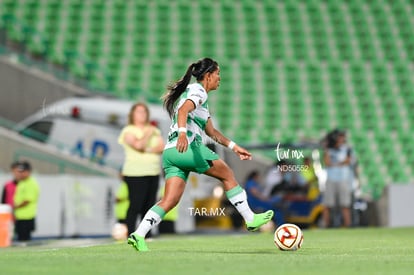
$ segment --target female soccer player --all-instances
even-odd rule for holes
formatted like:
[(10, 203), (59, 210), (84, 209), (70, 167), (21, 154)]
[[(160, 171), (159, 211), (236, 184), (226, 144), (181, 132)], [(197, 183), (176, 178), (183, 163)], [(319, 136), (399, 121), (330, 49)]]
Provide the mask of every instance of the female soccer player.
[[(217, 62), (209, 58), (204, 58), (190, 65), (182, 78), (169, 88), (167, 93), (164, 97), (164, 106), (172, 118), (172, 123), (167, 143), (162, 156), (163, 165), (166, 181), (165, 193), (163, 198), (147, 212), (136, 230), (128, 237), (128, 244), (132, 245), (137, 251), (148, 251), (145, 241), (146, 234), (161, 221), (165, 214), (178, 203), (183, 193), (188, 176), (191, 171), (208, 175), (218, 179), (223, 183), (227, 198), (244, 218), (248, 231), (256, 231), (261, 226), (271, 220), (273, 216), (273, 211), (269, 210), (264, 213), (258, 214), (253, 213), (248, 204), (245, 190), (240, 187), (236, 180), (232, 171), (223, 160), (219, 159), (218, 155), (206, 147), (202, 142), (202, 136), (203, 132), (222, 145), (226, 146), (238, 155), (241, 160), (248, 160), (252, 158), (249, 152), (224, 136), (221, 132), (214, 128), (210, 115), (207, 102), (209, 92), (217, 89), (220, 81), (220, 70)], [(193, 75), (196, 79), (197, 83), (189, 84)]]

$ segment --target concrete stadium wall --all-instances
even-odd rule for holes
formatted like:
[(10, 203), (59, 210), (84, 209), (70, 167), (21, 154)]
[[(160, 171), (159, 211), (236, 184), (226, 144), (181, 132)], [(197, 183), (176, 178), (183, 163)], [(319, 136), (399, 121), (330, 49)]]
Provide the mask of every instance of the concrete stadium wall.
[(90, 92), (68, 82), (58, 79), (51, 74), (45, 73), (39, 69), (15, 62), (12, 56), (2, 56), (0, 60), (0, 116), (14, 122), (19, 122), (29, 115), (42, 108), (42, 106), (50, 104), (56, 101), (71, 96), (82, 95), (86, 95)]
[(410, 183), (406, 184), (402, 183), (397, 183), (393, 184), (390, 184), (385, 187), (381, 198), (378, 200), (377, 205), (379, 220), (379, 225), (387, 227), (410, 227), (414, 226), (414, 215), (412, 214), (412, 210), (414, 207), (414, 202), (412, 198), (414, 194), (414, 183)]

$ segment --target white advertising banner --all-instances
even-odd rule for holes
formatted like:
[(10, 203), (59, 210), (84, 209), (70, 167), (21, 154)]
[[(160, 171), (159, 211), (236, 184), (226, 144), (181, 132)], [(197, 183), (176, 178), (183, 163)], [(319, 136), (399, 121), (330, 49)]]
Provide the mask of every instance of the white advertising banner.
[[(34, 175), (40, 186), (40, 194), (36, 219), (36, 229), (32, 237), (61, 237), (109, 235), (115, 220), (113, 212), (115, 193), (120, 183), (117, 179), (105, 177), (65, 175)], [(1, 184), (10, 179), (4, 176), (0, 176)]]
[[(115, 195), (120, 183), (119, 179), (107, 177), (67, 175), (39, 175), (33, 174), (40, 186), (40, 193), (36, 223), (36, 229), (32, 237), (66, 237), (89, 236), (109, 236), (111, 232), (112, 227), (116, 221), (114, 214)], [(189, 190), (186, 191), (181, 201), (178, 220), (176, 223), (176, 230), (181, 233), (195, 230), (194, 220), (185, 210), (192, 206), (192, 201), (189, 196)], [(0, 174), (0, 186), (2, 191), (4, 183), (10, 179), (10, 175)]]

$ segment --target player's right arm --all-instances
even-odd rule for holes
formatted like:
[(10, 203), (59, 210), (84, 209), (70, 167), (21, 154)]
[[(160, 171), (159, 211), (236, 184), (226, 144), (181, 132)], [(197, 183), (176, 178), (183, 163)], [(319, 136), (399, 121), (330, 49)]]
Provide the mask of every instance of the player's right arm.
[(252, 158), (251, 153), (242, 147), (234, 143), (233, 144), (231, 149), (230, 145), (232, 141), (223, 135), (220, 131), (215, 128), (211, 119), (208, 119), (205, 131), (207, 135), (213, 139), (215, 141), (224, 146), (228, 147), (234, 152), (238, 155), (241, 160), (251, 160)]

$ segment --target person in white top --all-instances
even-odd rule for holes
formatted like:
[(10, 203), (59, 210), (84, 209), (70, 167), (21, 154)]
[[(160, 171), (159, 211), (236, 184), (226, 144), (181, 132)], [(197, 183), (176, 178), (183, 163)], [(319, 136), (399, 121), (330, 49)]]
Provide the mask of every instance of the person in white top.
[[(260, 214), (253, 213), (248, 204), (245, 190), (238, 184), (232, 171), (222, 159), (202, 143), (202, 134), (206, 134), (219, 144), (226, 146), (238, 155), (241, 160), (249, 160), (253, 157), (248, 151), (226, 137), (215, 128), (210, 117), (208, 106), (208, 93), (218, 88), (220, 81), (220, 69), (217, 62), (209, 58), (203, 58), (189, 66), (184, 76), (173, 85), (169, 87), (168, 91), (164, 97), (164, 106), (172, 119), (172, 123), (168, 140), (163, 153), (162, 159), (166, 182), (165, 193), (163, 198), (147, 212), (135, 232), (129, 235), (128, 243), (139, 251), (148, 251), (145, 241), (146, 234), (161, 221), (165, 213), (177, 205), (183, 193), (189, 173), (194, 172), (206, 174), (222, 181), (227, 197), (246, 221), (248, 231), (254, 231), (272, 219), (274, 212), (270, 210)], [(197, 83), (190, 84), (192, 76), (196, 77)]]
[(352, 226), (351, 215), (352, 191), (352, 171), (350, 166), (352, 159), (352, 150), (346, 143), (346, 134), (344, 131), (336, 129), (328, 135), (328, 145), (324, 153), (324, 161), (326, 166), (327, 174), (326, 188), (323, 200), (324, 208), (323, 215), (326, 228), (331, 225), (331, 211), (338, 203), (341, 209), (342, 218), (343, 222), (343, 226), (348, 227)]

